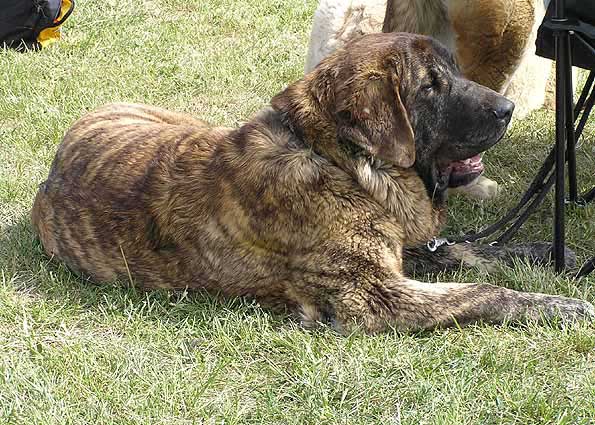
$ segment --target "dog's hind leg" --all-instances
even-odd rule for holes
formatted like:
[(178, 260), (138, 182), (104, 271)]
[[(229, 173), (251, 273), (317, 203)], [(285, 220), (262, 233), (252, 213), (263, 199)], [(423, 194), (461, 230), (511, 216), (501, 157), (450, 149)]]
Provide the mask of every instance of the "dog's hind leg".
[[(469, 244), (463, 243), (450, 246), (445, 244), (432, 253), (425, 247), (406, 247), (403, 252), (403, 263), (405, 272), (407, 276), (434, 274), (441, 272), (455, 271), (464, 268), (478, 268), (487, 271), (493, 271), (500, 265), (513, 266), (516, 261), (525, 261), (531, 264), (542, 265), (551, 263), (551, 244), (544, 242), (536, 242), (532, 243), (499, 245), (477, 244)], [(572, 269), (576, 264), (576, 255), (566, 248), (566, 266)]]
[(536, 321), (548, 320), (556, 317), (566, 322), (582, 319), (594, 319), (595, 310), (590, 303), (580, 300), (537, 293), (525, 293), (487, 284), (433, 283), (425, 283), (409, 279), (389, 280), (379, 285), (363, 285), (342, 294), (336, 301), (334, 309), (339, 330), (345, 332), (350, 330), (353, 325), (360, 326), (367, 332), (374, 333), (393, 327), (399, 330), (411, 331), (458, 325), (463, 325), (480, 322), (489, 323)]

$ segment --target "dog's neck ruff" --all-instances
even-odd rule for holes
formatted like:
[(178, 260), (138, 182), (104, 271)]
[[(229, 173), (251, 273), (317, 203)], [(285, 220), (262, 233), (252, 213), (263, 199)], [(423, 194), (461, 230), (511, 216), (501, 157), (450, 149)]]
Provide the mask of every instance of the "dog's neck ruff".
[[(439, 232), (444, 222), (445, 216), (445, 206), (434, 203), (427, 192), (423, 180), (415, 168), (400, 168), (371, 156), (357, 146), (347, 142), (335, 140), (323, 140), (324, 132), (320, 132), (320, 139), (312, 140), (312, 129), (303, 129), (291, 122), (291, 117), (271, 107), (262, 112), (261, 119), (280, 130), (291, 140), (291, 144), (302, 149), (310, 149), (329, 163), (345, 172), (363, 192), (380, 206), (402, 226), (404, 238), (411, 243), (424, 243)], [(334, 150), (327, 153), (326, 148)]]

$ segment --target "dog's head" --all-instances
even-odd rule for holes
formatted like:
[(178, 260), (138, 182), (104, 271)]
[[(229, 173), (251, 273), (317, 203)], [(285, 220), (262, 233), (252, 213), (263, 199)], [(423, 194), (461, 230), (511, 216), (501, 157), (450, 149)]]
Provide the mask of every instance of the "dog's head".
[(430, 194), (443, 193), (447, 187), (468, 183), (482, 171), (478, 166), (460, 167), (460, 161), (473, 158), (499, 141), (505, 132), (515, 105), (499, 94), (462, 77), (452, 56), (446, 48), (431, 38), (403, 33), (388, 33), (363, 36), (326, 58), (315, 70), (272, 99), (272, 107), (283, 113), (288, 124), (320, 153), (330, 157), (340, 165), (351, 157), (365, 155), (397, 167), (406, 168), (415, 167)]

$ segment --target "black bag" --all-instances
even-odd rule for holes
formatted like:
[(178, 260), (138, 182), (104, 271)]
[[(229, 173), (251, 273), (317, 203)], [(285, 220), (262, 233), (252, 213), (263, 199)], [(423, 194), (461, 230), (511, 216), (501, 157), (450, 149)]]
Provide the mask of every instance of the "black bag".
[(70, 15), (74, 7), (74, 0), (0, 0), (0, 47), (4, 45), (18, 50), (31, 49), (39, 49), (60, 38), (60, 31), (59, 27)]
[[(576, 32), (580, 33), (591, 46), (595, 49), (595, 1), (591, 0), (566, 0), (566, 4), (565, 11), (569, 19), (568, 24), (572, 26)], [(547, 26), (547, 22), (554, 14), (554, 0), (551, 0), (545, 16), (544, 23), (539, 27), (536, 43), (536, 55), (551, 59), (555, 59), (555, 40), (554, 31)], [(595, 70), (595, 55), (592, 50), (571, 36), (572, 56), (572, 65), (590, 70)]]

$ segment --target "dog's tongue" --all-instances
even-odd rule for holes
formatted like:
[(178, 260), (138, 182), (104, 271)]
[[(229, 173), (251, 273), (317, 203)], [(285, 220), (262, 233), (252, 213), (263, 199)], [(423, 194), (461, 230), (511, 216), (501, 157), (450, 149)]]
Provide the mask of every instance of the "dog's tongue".
[(484, 167), (480, 153), (470, 158), (460, 161), (456, 161), (451, 164), (452, 172), (457, 174), (480, 173), (484, 170)]
[(449, 187), (456, 187), (468, 184), (477, 178), (484, 170), (484, 164), (483, 166), (481, 155), (479, 154), (464, 160), (452, 162), (449, 166), (450, 170)]

